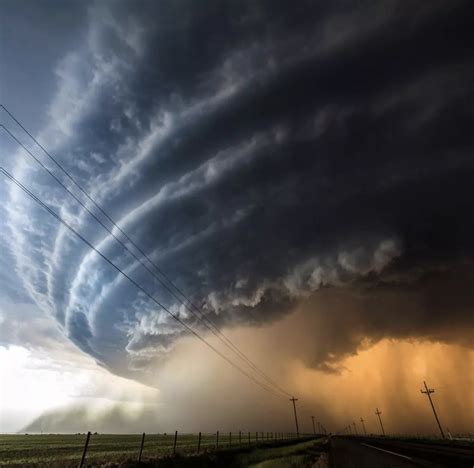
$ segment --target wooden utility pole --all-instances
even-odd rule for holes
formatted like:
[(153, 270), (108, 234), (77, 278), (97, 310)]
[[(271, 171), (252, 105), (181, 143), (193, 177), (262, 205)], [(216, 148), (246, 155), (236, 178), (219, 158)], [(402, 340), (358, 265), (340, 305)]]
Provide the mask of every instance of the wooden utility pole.
[(89, 442), (91, 434), (91, 432), (88, 432), (87, 434), (85, 443), (81, 460), (79, 467), (80, 468), (82, 468), (84, 464), (85, 458), (86, 460), (86, 455)]
[(361, 417), (360, 419), (363, 429), (365, 435), (367, 435), (367, 434), (363, 418)]
[(178, 431), (176, 429), (175, 433), (173, 449), (173, 455), (177, 454), (176, 453), (177, 439), (178, 435)]
[(142, 434), (140, 450), (138, 460), (138, 462), (141, 462), (141, 460), (144, 444), (145, 437), (145, 433)]
[(425, 381), (424, 380), (424, 384), (425, 390), (421, 390), (420, 389), (421, 393), (426, 394), (429, 400), (434, 415), (440, 431), (443, 439), (445, 439), (445, 435), (441, 425), (437, 414), (432, 400), (431, 397), (431, 393), (434, 393), (435, 391), (434, 389), (430, 389), (427, 385)]
[(293, 397), (288, 400), (293, 403), (295, 422), (296, 426), (296, 430), (297, 438), (299, 438), (299, 429), (297, 415), (296, 408), (296, 404), (295, 404), (298, 399)]
[(382, 432), (383, 435), (385, 436), (384, 428), (382, 423), (381, 416), (382, 412), (379, 411), (377, 407), (375, 413), (377, 415), (379, 420)]
[(316, 432), (315, 427), (314, 416), (311, 416), (313, 429), (313, 433), (315, 436)]

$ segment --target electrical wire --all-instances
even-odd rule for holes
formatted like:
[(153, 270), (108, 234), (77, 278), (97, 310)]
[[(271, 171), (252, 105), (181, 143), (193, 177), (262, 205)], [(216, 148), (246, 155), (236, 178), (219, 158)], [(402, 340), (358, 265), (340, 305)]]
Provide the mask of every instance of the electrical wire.
[(223, 359), (236, 369), (263, 389), (272, 394), (280, 398), (282, 396), (255, 378), (221, 352), (187, 324), (174, 314), (163, 304), (150, 293), (142, 286), (126, 273), (68, 223), (38, 197), (35, 195), (5, 169), (0, 166), (0, 173), (4, 174), (8, 179), (18, 187), (34, 201), (49, 213), (61, 223), (70, 231), (87, 245), (92, 250), (124, 277), (136, 288), (147, 296), (151, 300), (162, 309), (176, 321)]
[[(1, 127), (63, 188), (110, 234), (127, 251), (156, 279), (163, 285), (167, 291), (171, 294), (196, 318), (203, 323), (205, 327), (209, 330), (229, 349), (241, 359), (271, 385), (284, 395), (291, 396), (291, 394), (285, 390), (271, 378), (242, 352), (218, 327), (201, 309), (192, 302), (178, 286), (174, 284), (170, 278), (149, 257), (129, 236), (108, 214), (52, 155), (44, 147), (2, 103), (0, 106), (10, 117), (67, 177), (130, 243), (167, 282), (169, 286), (160, 278), (155, 274), (129, 249), (127, 245), (116, 236), (111, 229), (106, 226), (95, 214), (91, 212), (81, 200), (72, 192), (37, 158), (16, 137), (4, 125), (0, 124)], [(173, 288), (177, 293), (170, 289)]]

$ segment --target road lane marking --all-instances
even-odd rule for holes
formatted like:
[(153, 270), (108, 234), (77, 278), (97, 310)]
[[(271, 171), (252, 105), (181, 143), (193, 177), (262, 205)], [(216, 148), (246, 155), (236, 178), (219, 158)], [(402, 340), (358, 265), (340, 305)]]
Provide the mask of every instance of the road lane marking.
[(369, 444), (363, 443), (360, 444), (380, 451), (384, 452), (400, 457), (410, 460), (412, 460), (412, 458), (408, 456), (403, 455), (398, 453), (380, 448)]

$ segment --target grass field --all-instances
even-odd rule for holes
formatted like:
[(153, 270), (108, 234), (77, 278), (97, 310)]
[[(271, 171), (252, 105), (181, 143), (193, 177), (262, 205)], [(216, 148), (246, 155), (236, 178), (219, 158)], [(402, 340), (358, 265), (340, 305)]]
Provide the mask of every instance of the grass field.
[(273, 468), (290, 467), (294, 468), (310, 466), (313, 464), (311, 462), (314, 458), (314, 448), (322, 443), (324, 439), (320, 439), (316, 441), (314, 440), (294, 444), (288, 446), (257, 449), (247, 453), (239, 455), (238, 459), (240, 466), (244, 467), (261, 468)]
[[(81, 458), (86, 435), (61, 435), (47, 434), (45, 435), (0, 435), (0, 467), (77, 467)], [(87, 455), (87, 462), (96, 465), (103, 463), (118, 463), (130, 460), (137, 460), (140, 448), (141, 434), (126, 435), (106, 434), (91, 434)], [(147, 434), (145, 440), (142, 456), (142, 460), (155, 459), (160, 456), (173, 453), (174, 434)], [(178, 434), (176, 452), (182, 454), (191, 454), (197, 451), (198, 438), (197, 434)], [(215, 450), (216, 434), (203, 434), (201, 441), (201, 452)], [(229, 449), (229, 433), (219, 435), (219, 449)], [(233, 433), (232, 448), (239, 448), (238, 434)], [(247, 433), (242, 438), (242, 446), (248, 446)], [(272, 445), (272, 441), (259, 441), (259, 446)], [(253, 434), (252, 446), (255, 446), (255, 434)]]

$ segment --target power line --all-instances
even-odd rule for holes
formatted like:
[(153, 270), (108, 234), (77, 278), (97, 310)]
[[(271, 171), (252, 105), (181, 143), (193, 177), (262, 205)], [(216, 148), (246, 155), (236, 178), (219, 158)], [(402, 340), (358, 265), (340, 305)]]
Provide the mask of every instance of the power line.
[[(107, 226), (72, 192), (61, 181), (8, 129), (0, 123), (0, 127), (40, 165), (53, 179), (77, 201), (87, 212), (91, 216), (128, 252), (157, 280), (161, 283), (163, 287), (191, 312), (193, 316), (203, 323), (206, 328), (210, 331), (229, 349), (236, 354), (242, 359), (254, 370), (284, 395), (291, 395), (284, 390), (252, 362), (230, 339), (225, 336), (211, 320), (207, 318), (203, 312), (188, 299), (187, 301), (200, 315), (199, 317), (182, 298), (178, 297), (174, 291), (160, 278), (143, 263), (143, 261), (134, 254), (123, 241), (116, 236), (111, 229)], [(118, 225), (111, 221), (139, 251), (159, 272), (168, 282), (184, 296), (184, 295), (154, 263), (149, 258), (121, 229)], [(46, 151), (12, 115), (4, 106), (0, 104), (6, 111), (42, 149)], [(93, 201), (87, 193), (75, 182), (74, 182), (87, 197), (110, 219), (103, 209)], [(67, 172), (47, 153), (56, 164), (71, 178)]]
[(104, 260), (156, 304), (181, 325), (223, 359), (248, 378), (265, 390), (278, 397), (282, 397), (272, 389), (255, 378), (226, 356), (211, 344), (204, 338), (161, 303), (150, 293), (113, 262), (70, 225), (60, 216), (7, 171), (0, 166), (0, 172), (4, 174), (8, 179), (18, 187), (39, 205), (47, 211), (69, 230), (86, 244), (90, 248), (94, 251)]
[[(3, 108), (10, 117), (30, 138), (67, 177), (87, 198), (108, 220), (137, 250), (149, 263), (171, 286), (181, 297), (178, 297), (174, 291), (167, 285), (155, 274), (130, 250), (126, 244), (122, 241), (95, 215), (42, 163), (11, 133), (4, 125), (0, 125), (42, 168), (47, 171), (54, 180), (62, 187), (105, 229), (110, 233), (117, 242), (125, 249), (155, 278), (164, 286), (166, 290), (182, 304), (200, 321), (232, 351), (250, 367), (268, 382), (284, 395), (291, 396), (291, 394), (285, 390), (254, 363), (225, 335), (211, 319), (206, 316), (204, 312), (189, 299), (185, 294), (149, 257), (108, 214), (88, 193), (54, 157), (44, 147), (3, 104), (0, 104), (0, 108)], [(195, 310), (199, 316), (194, 312)]]
[[(0, 123), (0, 127), (28, 154), (68, 193), (79, 203), (81, 207), (107, 231), (117, 242), (159, 282), (162, 286), (188, 309), (195, 318), (203, 323), (206, 328), (210, 331), (229, 349), (235, 353), (231, 346), (219, 335), (219, 330), (216, 330), (210, 326), (204, 321), (178, 297), (176, 295), (162, 279), (160, 278), (132, 251), (128, 247), (123, 241), (116, 236), (110, 228), (87, 207), (85, 203), (81, 200), (32, 153), (12, 132)], [(282, 392), (277, 385), (273, 385), (278, 390)]]
[(44, 203), (40, 198), (35, 195), (30, 191), (7, 171), (0, 166), (0, 172), (2, 173), (23, 191), (38, 204), (46, 210), (80, 239), (90, 248), (127, 279), (138, 289), (141, 291), (174, 319), (221, 357), (235, 368), (266, 390), (279, 397), (281, 396), (276, 393), (270, 388), (253, 377), (214, 347), (188, 325), (161, 303), (144, 288), (132, 278), (122, 270), (75, 229), (71, 226), (61, 217)]

